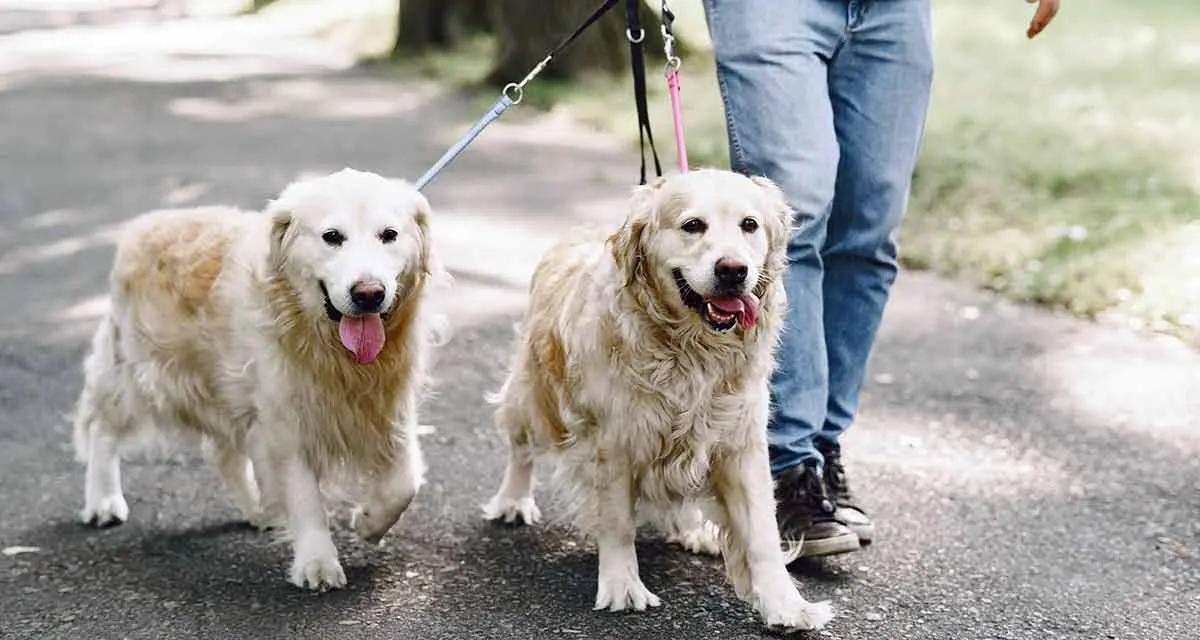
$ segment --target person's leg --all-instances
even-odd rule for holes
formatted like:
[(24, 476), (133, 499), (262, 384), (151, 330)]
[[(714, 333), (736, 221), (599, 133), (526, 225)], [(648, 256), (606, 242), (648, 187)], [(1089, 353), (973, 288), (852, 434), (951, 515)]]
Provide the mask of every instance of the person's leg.
[(772, 408), (768, 429), (771, 470), (778, 483), (780, 530), (784, 540), (803, 540), (803, 555), (817, 555), (857, 549), (858, 538), (833, 520), (832, 502), (825, 500), (818, 472), (822, 460), (813, 440), (824, 420), (827, 401), (827, 358), (824, 344), (821, 249), (834, 192), (838, 162), (838, 148), (827, 82), (827, 62), (838, 48), (846, 23), (845, 0), (705, 0), (704, 4), (717, 65), (717, 74), (726, 114), (732, 169), (743, 173), (766, 176), (780, 186), (797, 215), (797, 228), (789, 247), (789, 269), (783, 278), (790, 304), (771, 384)]
[(841, 462), (838, 438), (853, 423), (869, 355), (898, 268), (895, 234), (906, 208), (912, 176), (924, 128), (933, 73), (929, 0), (852, 0), (848, 3), (850, 26), (845, 44), (830, 64), (829, 85), (839, 146), (841, 151), (836, 188), (822, 253), (824, 268), (824, 331), (829, 370), (829, 396), (824, 423), (815, 440), (826, 461), (825, 476), (830, 492), (839, 504), (839, 518), (869, 542), (872, 527), (861, 506), (852, 499)]

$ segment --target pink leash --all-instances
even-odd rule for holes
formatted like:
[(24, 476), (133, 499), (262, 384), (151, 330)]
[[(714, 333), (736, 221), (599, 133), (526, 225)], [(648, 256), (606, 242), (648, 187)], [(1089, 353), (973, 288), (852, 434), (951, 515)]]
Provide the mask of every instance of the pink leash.
[(674, 39), (672, 27), (674, 15), (667, 5), (667, 0), (663, 0), (661, 14), (662, 23), (661, 30), (664, 42), (664, 51), (667, 62), (665, 70), (672, 109), (677, 155), (681, 173), (686, 173), (688, 169), (688, 164), (680, 101), (680, 92), (679, 69), (682, 61), (674, 54)]
[(681, 173), (686, 173), (688, 169), (688, 163), (685, 139), (683, 127), (680, 100), (680, 86), (678, 70), (678, 64), (669, 67), (667, 78), (674, 122), (674, 129), (678, 160)]

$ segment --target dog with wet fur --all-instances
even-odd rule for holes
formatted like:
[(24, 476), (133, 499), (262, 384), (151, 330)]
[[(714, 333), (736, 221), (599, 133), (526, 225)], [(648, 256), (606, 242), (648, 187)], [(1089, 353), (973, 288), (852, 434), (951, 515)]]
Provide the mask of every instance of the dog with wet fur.
[(819, 629), (833, 617), (829, 602), (807, 602), (788, 572), (775, 518), (775, 501), (767, 454), (768, 383), (787, 302), (782, 280), (793, 216), (780, 191), (769, 179), (704, 168), (635, 188), (625, 222), (615, 233), (573, 234), (550, 249), (534, 271), (526, 314), (505, 382), (493, 397), (496, 423), (508, 439), (509, 455), (501, 486), (484, 508), (486, 519), (533, 524), (542, 516), (533, 496), (535, 461), (552, 461), (558, 489), (565, 492), (577, 524), (596, 541), (599, 564), (595, 608), (616, 611), (658, 606), (661, 600), (641, 581), (635, 545), (636, 526), (646, 521), (692, 552), (720, 553), (735, 594), (752, 604), (768, 626), (789, 629)]
[(110, 275), (111, 307), (99, 325), (84, 364), (84, 383), (76, 411), (74, 441), (78, 459), (86, 462), (84, 521), (99, 526), (123, 523), (129, 515), (120, 480), (120, 457), (153, 442), (199, 440), (246, 517), (253, 523), (278, 530), (292, 543), (291, 583), (309, 589), (341, 588), (347, 583), (327, 522), (324, 491), (357, 482), (362, 497), (351, 522), (361, 539), (377, 543), (406, 511), (423, 483), (424, 465), (417, 432), (417, 399), (426, 386), (429, 349), (438, 341), (440, 320), (426, 311), (427, 288), (445, 276), (430, 245), (428, 201), (408, 183), (346, 168), (328, 175), (294, 181), (261, 213), (218, 207), (153, 211), (130, 220), (121, 237)]

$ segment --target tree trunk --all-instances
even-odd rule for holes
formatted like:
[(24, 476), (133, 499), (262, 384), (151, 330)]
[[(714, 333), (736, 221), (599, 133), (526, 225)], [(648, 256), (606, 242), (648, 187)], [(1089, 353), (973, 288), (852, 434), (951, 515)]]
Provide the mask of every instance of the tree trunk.
[(392, 59), (433, 49), (445, 49), (453, 47), (465, 36), (475, 32), (490, 31), (492, 26), (488, 0), (398, 0), (396, 36), (392, 52)]
[[(566, 37), (601, 3), (597, 0), (493, 0), (491, 17), (498, 39), (498, 61), (486, 80), (488, 84), (498, 86), (519, 81), (556, 46)], [(620, 2), (566, 49), (558, 54), (540, 76), (545, 78), (574, 79), (587, 72), (600, 72), (616, 75), (628, 72), (630, 66), (624, 2)], [(648, 63), (662, 64), (662, 39), (657, 15), (644, 6), (641, 12), (641, 22), (646, 34), (643, 44)]]
[(479, 32), (488, 33), (492, 32), (494, 27), (489, 0), (455, 0), (452, 3), (455, 7), (458, 22), (464, 33)]

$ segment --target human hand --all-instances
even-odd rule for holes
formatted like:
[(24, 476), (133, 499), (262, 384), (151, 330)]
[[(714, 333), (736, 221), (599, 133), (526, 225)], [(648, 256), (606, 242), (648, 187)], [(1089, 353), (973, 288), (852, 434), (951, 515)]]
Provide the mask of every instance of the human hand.
[(1029, 4), (1037, 3), (1038, 7), (1027, 30), (1027, 37), (1031, 39), (1044, 30), (1055, 17), (1059, 9), (1060, 0), (1026, 0)]

